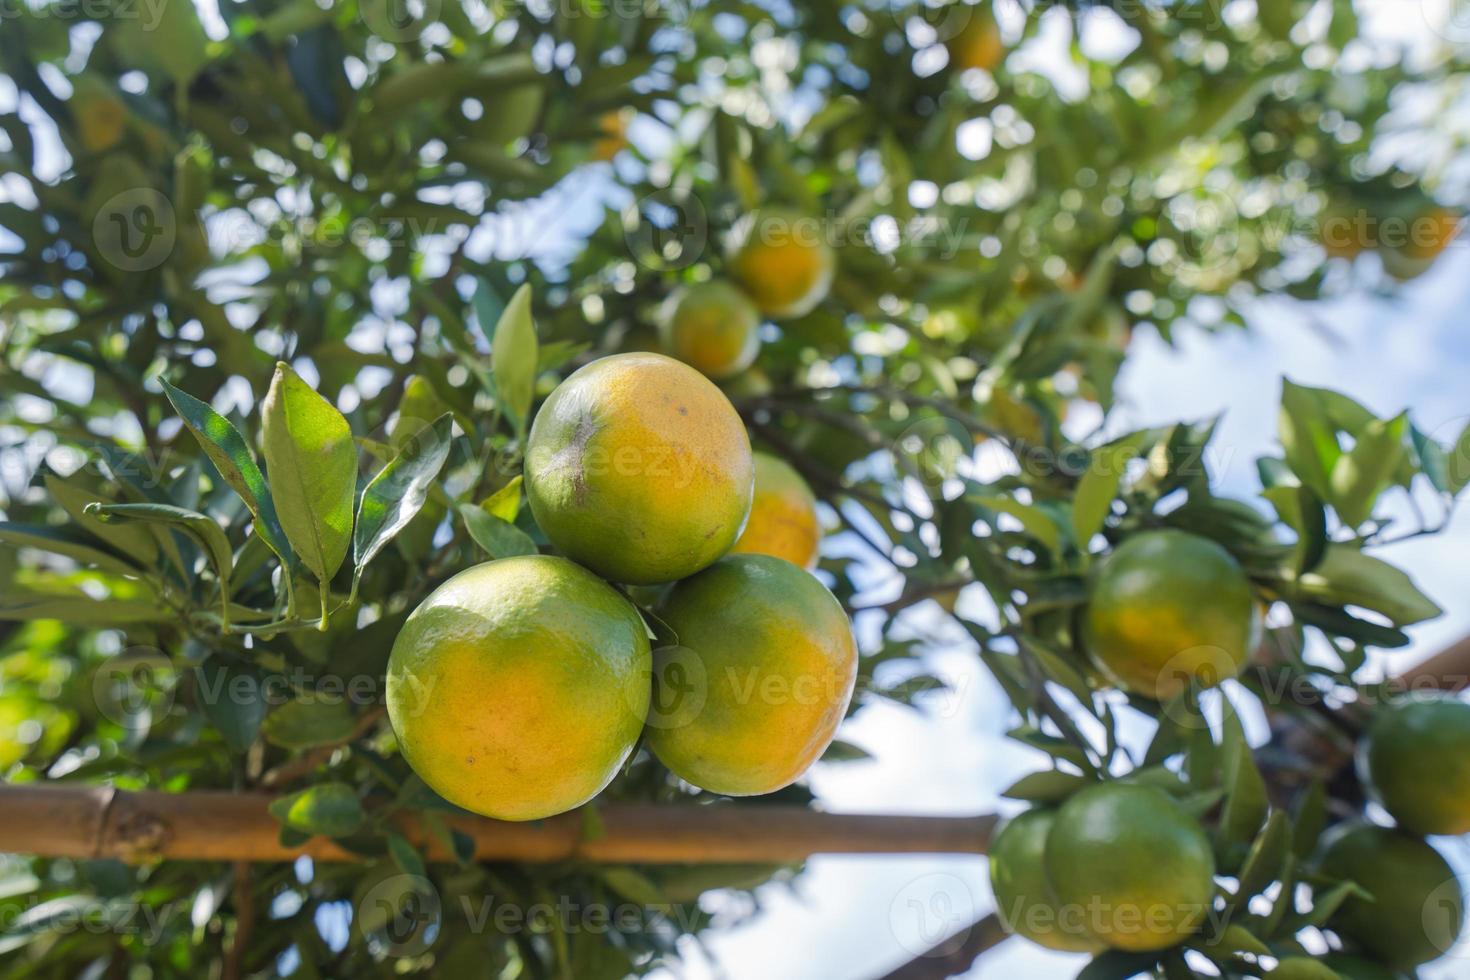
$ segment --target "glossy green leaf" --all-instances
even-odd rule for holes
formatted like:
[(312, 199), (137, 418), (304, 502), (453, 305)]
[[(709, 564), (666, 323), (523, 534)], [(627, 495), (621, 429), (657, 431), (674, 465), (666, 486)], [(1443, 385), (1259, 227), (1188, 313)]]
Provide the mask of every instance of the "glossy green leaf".
[(269, 487), (244, 438), (231, 422), (206, 403), (160, 379), (164, 393), (222, 478), (243, 500), (254, 519), (254, 531), (288, 567), (293, 559), (293, 553), (277, 514)]
[(222, 605), (223, 624), (228, 627), (233, 557), (232, 548), (223, 530), (215, 520), (201, 513), (172, 505), (151, 503), (123, 504), (92, 503), (87, 506), (85, 513), (105, 523), (116, 522), (133, 522), (177, 527), (199, 543), (213, 568), (218, 582)]
[(270, 814), (286, 826), (304, 833), (334, 837), (351, 835), (363, 824), (366, 815), (354, 791), (343, 783), (329, 782), (314, 786), (297, 793), (274, 800), (269, 807)]
[(354, 562), (357, 574), (406, 526), (425, 504), (432, 483), (444, 465), (450, 450), (453, 422), (451, 414), (444, 414), (412, 436), (401, 441), (398, 455), (381, 470), (364, 489), (359, 504), (353, 535)]
[(519, 288), (501, 313), (492, 338), (492, 369), (497, 391), (503, 405), (521, 433), (527, 427), (533, 395), (537, 361), (537, 338), (531, 314), (531, 290), (528, 284)]
[(261, 407), (264, 454), (280, 520), (287, 538), (308, 569), (322, 582), (331, 578), (346, 556), (351, 541), (357, 455), (349, 426), (338, 410), (309, 387), (287, 364), (280, 362)]
[(472, 505), (461, 505), (459, 512), (472, 539), (493, 559), (535, 554), (538, 550), (533, 540), (518, 528), (478, 506)]

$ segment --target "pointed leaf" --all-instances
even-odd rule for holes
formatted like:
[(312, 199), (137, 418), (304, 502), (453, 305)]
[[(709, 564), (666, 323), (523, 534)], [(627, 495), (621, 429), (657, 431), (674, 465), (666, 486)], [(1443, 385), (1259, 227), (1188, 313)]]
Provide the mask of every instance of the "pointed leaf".
[(501, 402), (514, 421), (518, 432), (525, 432), (534, 390), (537, 360), (537, 339), (531, 315), (531, 290), (528, 283), (519, 288), (501, 314), (492, 339), (492, 371)]
[(269, 807), (270, 813), (286, 826), (305, 833), (335, 837), (347, 836), (356, 831), (364, 822), (366, 815), (354, 791), (346, 784), (331, 782), (311, 787), (298, 793), (273, 800)]
[(0, 542), (17, 548), (28, 547), (67, 557), (83, 565), (89, 565), (124, 576), (137, 576), (141, 574), (140, 568), (104, 547), (91, 536), (74, 527), (57, 528), (39, 525), (30, 525), (0, 520)]
[(1082, 475), (1077, 485), (1073, 502), (1073, 523), (1076, 540), (1083, 549), (1101, 529), (1120, 488), (1127, 464), (1138, 455), (1143, 442), (1149, 434), (1145, 431), (1135, 433), (1100, 448), (1092, 453), (1087, 471)]
[(80, 487), (56, 474), (48, 472), (43, 478), (47, 491), (79, 526), (125, 555), (130, 556), (146, 566), (155, 563), (158, 555), (158, 546), (154, 537), (147, 529), (130, 526), (111, 526), (84, 511), (91, 503), (110, 503), (114, 501)]
[(1330, 499), (1329, 475), (1341, 454), (1341, 448), (1326, 410), (1315, 390), (1284, 381), (1281, 401), (1279, 435), (1287, 463), (1300, 482), (1314, 491), (1323, 499)]
[(453, 425), (452, 416), (446, 413), (401, 443), (399, 454), (380, 471), (364, 489), (359, 503), (353, 538), (354, 563), (358, 573), (406, 526), (424, 505), (433, 481), (448, 458)]
[(459, 511), (473, 540), (493, 559), (535, 554), (538, 550), (533, 540), (520, 529), (479, 507), (472, 505), (461, 505)]
[(281, 524), (292, 547), (319, 580), (329, 580), (345, 558), (351, 540), (357, 456), (349, 425), (336, 408), (314, 392), (286, 363), (278, 362), (272, 384), (261, 406), (264, 453)]
[(1328, 547), (1325, 557), (1315, 569), (1300, 576), (1295, 583), (1297, 592), (1303, 597), (1333, 606), (1356, 606), (1376, 612), (1387, 618), (1397, 627), (1408, 626), (1439, 616), (1443, 611), (1416, 587), (1406, 573), (1349, 545), (1335, 544)]
[(1337, 459), (1330, 476), (1331, 503), (1346, 527), (1356, 527), (1368, 519), (1379, 496), (1392, 482), (1396, 472), (1407, 455), (1406, 441), (1408, 418), (1405, 413), (1389, 421), (1373, 420), (1362, 429), (1352, 450)]
[(244, 438), (231, 422), (206, 403), (160, 379), (165, 394), (226, 484), (239, 495), (254, 518), (255, 531), (285, 565), (292, 563), (293, 555), (277, 514), (270, 490)]

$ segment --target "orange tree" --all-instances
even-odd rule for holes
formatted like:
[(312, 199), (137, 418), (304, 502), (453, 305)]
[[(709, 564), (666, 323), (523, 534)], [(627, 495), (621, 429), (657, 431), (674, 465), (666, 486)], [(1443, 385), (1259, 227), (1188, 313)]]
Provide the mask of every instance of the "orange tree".
[[(1382, 148), (1403, 124), (1389, 112), (1396, 95), (1452, 90), (1463, 65), (1448, 54), (1411, 63), (1361, 36), (1351, 1), (663, 6), (229, 0), (204, 19), (188, 0), (5, 8), (0, 64), (11, 81), (1, 125), (4, 524), (0, 526), (0, 759), (7, 781), (278, 792), (283, 841), (329, 835), (364, 858), (335, 868), (15, 859), (4, 864), (6, 976), (429, 973), (600, 978), (645, 972), (709, 924), (698, 895), (712, 888), (749, 888), (800, 869), (476, 864), (438, 817), (450, 805), (416, 778), (379, 706), (394, 638), (434, 587), (483, 560), (558, 550), (521, 503), (528, 428), (541, 402), (577, 366), (706, 331), (682, 356), (711, 359), (754, 447), (810, 486), (830, 542), (816, 573), (857, 619), (865, 640), (853, 709), (880, 698), (911, 702), (939, 681), (924, 673), (922, 632), (949, 618), (963, 628), (1014, 705), (1018, 741), (1050, 755), (1008, 793), (1039, 812), (997, 843), (996, 886), (1009, 927), (1048, 945), (1097, 953), (1087, 976), (1391, 976), (1447, 949), (1455, 928), (1429, 928), (1424, 908), (1461, 908), (1443, 860), (1415, 834), (1463, 831), (1469, 794), (1456, 703), (1397, 705), (1377, 721), (1384, 688), (1361, 671), (1370, 650), (1405, 647), (1405, 629), (1440, 612), (1374, 546), (1434, 531), (1470, 478), (1470, 444), (1341, 395), (1286, 383), (1278, 454), (1260, 459), (1261, 498), (1234, 500), (1212, 492), (1206, 420), (1118, 435), (1077, 421), (1112, 409), (1114, 381), (1135, 327), (1234, 329), (1261, 293), (1309, 299), (1423, 272), (1457, 230), (1456, 203), (1436, 197), (1449, 143), (1400, 166)], [(753, 806), (809, 800), (800, 784), (740, 805), (682, 782), (641, 747), (602, 799)], [(1062, 50), (1047, 76), (1008, 56), (1050, 23), (1105, 24), (1122, 41), (1114, 56)], [(488, 928), (476, 896), (517, 909), (627, 907), (632, 916), (598, 929), (562, 916)], [(459, 865), (428, 866), (388, 817), (420, 811)], [(1234, 704), (1256, 698), (1278, 737), (1250, 747)], [(896, 598), (858, 596), (874, 565), (903, 581)], [(1417, 525), (1401, 526), (1380, 498), (1432, 500)], [(1119, 744), (1125, 715), (1156, 721), (1142, 752)], [(1361, 827), (1373, 794), (1403, 829)], [(630, 588), (658, 641), (657, 596)], [(538, 238), (550, 218), (572, 215), (584, 226)]]

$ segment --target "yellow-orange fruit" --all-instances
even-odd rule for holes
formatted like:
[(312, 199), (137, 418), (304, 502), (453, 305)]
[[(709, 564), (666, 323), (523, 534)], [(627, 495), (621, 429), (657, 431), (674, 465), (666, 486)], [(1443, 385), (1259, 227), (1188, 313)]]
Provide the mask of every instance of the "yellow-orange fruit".
[(814, 494), (798, 472), (783, 460), (758, 451), (755, 455), (755, 490), (750, 516), (745, 529), (731, 551), (738, 553), (757, 553), (779, 557), (808, 570), (814, 569), (818, 561), (821, 532)]
[(739, 373), (753, 362), (759, 350), (760, 313), (747, 296), (736, 287), (722, 279), (687, 287), (676, 299), (661, 324), (662, 344), (667, 353), (694, 367), (711, 378), (722, 379)]
[(539, 527), (560, 551), (612, 581), (639, 585), (675, 581), (706, 567), (730, 549), (746, 521), (752, 500), (754, 469), (749, 439), (739, 415), (719, 388), (693, 368), (660, 354), (628, 353), (601, 358), (574, 372), (550, 395), (537, 414), (529, 435), (524, 472), (527, 498)]
[(957, 70), (981, 69), (992, 72), (1003, 60), (1006, 52), (999, 27), (988, 4), (978, 3), (970, 5), (957, 5), (951, 9), (951, 16), (957, 18), (968, 14), (968, 18), (945, 43), (951, 66)]
[(775, 318), (797, 317), (809, 312), (827, 296), (834, 276), (836, 262), (826, 226), (820, 219), (781, 209), (765, 209), (746, 216), (737, 227), (729, 269), (761, 312)]
[(857, 676), (857, 646), (845, 611), (817, 579), (791, 563), (767, 555), (729, 555), (698, 574), (673, 585), (659, 607), (659, 617), (676, 633), (680, 644), (655, 653), (655, 699), (649, 720), (647, 743), (663, 764), (683, 779), (710, 792), (744, 796), (771, 793), (795, 781), (824, 753), (847, 710)]
[(445, 799), (480, 814), (506, 820), (535, 820), (571, 809), (591, 799), (609, 783), (629, 756), (643, 727), (651, 685), (651, 655), (644, 622), (631, 603), (587, 570), (562, 558), (538, 555), (493, 561), (459, 573), (434, 591), (407, 619), (392, 649), (386, 674), (386, 705), (401, 751), (416, 773)]

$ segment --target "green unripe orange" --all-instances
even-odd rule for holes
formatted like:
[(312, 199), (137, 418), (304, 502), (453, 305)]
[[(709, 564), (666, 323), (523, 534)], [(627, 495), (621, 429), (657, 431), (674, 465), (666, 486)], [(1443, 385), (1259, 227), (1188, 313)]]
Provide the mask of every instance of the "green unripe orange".
[(1372, 794), (1402, 828), (1423, 835), (1458, 835), (1470, 832), (1470, 705), (1445, 694), (1422, 693), (1402, 697), (1379, 709), (1358, 749), (1359, 773)]
[(1158, 530), (1132, 535), (1102, 562), (1090, 586), (1084, 629), (1085, 646), (1103, 671), (1125, 688), (1151, 698), (1166, 699), (1192, 683), (1209, 688), (1237, 675), (1259, 642), (1261, 621), (1250, 583), (1242, 567), (1224, 548), (1209, 539), (1178, 530)]
[(1171, 948), (1196, 931), (1210, 910), (1214, 895), (1214, 856), (1210, 841), (1198, 822), (1164, 791), (1148, 786), (1110, 782), (1083, 789), (1061, 806), (1045, 845), (1045, 866), (1060, 908), (1070, 915), (1079, 914), (1085, 931), (1108, 946), (1129, 951), (1151, 951)]
[(1371, 895), (1371, 899), (1350, 895), (1327, 925), (1358, 944), (1374, 958), (1397, 969), (1408, 969), (1433, 960), (1451, 948), (1460, 934), (1464, 919), (1464, 896), (1452, 868), (1437, 851), (1421, 838), (1403, 831), (1363, 823), (1339, 825), (1324, 838), (1320, 866), (1323, 873), (1334, 878), (1353, 881)]
[(1054, 890), (1046, 874), (1044, 860), (1045, 844), (1056, 818), (1056, 810), (1038, 808), (1023, 813), (1007, 822), (992, 840), (988, 855), (989, 871), (998, 914), (1007, 930), (1055, 951), (1099, 953), (1105, 946), (1081, 929), (1082, 916), (1067, 917), (1058, 906)]

